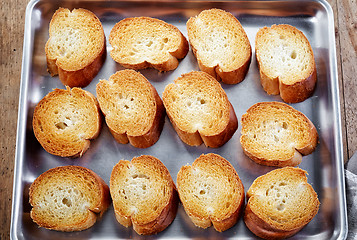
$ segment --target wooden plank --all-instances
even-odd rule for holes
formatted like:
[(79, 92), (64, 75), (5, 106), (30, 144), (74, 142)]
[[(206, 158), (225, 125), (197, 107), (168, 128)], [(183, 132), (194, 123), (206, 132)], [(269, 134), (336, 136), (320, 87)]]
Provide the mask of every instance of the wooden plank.
[(345, 121), (347, 140), (348, 158), (350, 158), (357, 149), (357, 77), (357, 4), (356, 0), (340, 0), (337, 5), (338, 9), (338, 31), (340, 40), (341, 62), (342, 71), (341, 73), (343, 84), (345, 115)]
[(1, 151), (0, 170), (1, 174), (0, 179), (0, 213), (1, 217), (0, 224), (0, 239), (9, 239), (11, 216), (12, 193), (14, 160), (16, 140), (17, 115), (18, 105), (19, 89), (21, 74), (22, 50), (25, 15), (25, 9), (28, 1), (13, 0), (6, 0), (1, 3), (0, 18), (1, 18), (0, 29), (0, 70), (1, 74), (0, 89), (0, 105), (1, 119), (0, 126), (1, 132), (0, 145)]

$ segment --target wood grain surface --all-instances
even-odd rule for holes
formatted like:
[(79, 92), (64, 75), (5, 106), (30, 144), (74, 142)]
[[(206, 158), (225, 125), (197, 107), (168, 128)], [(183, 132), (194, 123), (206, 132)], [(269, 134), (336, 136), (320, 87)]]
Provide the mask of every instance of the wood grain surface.
[[(0, 28), (1, 34), (0, 39), (1, 43), (0, 50), (0, 71), (1, 69), (0, 90), (1, 133), (0, 142), (1, 154), (0, 170), (1, 174), (0, 179), (0, 240), (9, 239), (11, 216), (11, 207), (16, 139), (16, 132), (18, 109), (19, 89), (21, 77), (22, 50), (26, 5), (27, 7), (28, 1), (14, 0), (4, 0), (1, 2), (0, 17)], [(334, 12), (336, 35), (336, 47), (339, 79), (340, 87), (339, 91), (340, 95), (343, 134), (344, 154), (345, 161), (350, 158), (357, 148), (357, 36), (357, 5), (356, 0), (329, 0)]]

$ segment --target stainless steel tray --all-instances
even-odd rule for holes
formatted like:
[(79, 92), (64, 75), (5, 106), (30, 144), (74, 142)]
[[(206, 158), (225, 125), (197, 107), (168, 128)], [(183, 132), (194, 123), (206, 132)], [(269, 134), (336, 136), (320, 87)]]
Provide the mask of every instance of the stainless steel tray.
[[(261, 87), (254, 55), (254, 45), (255, 35), (260, 27), (284, 23), (293, 25), (302, 30), (311, 43), (317, 64), (318, 82), (313, 96), (305, 101), (292, 106), (307, 115), (317, 127), (320, 139), (316, 151), (304, 158), (300, 166), (309, 173), (308, 180), (317, 192), (321, 203), (318, 215), (292, 239), (344, 239), (347, 234), (347, 220), (345, 198), (339, 100), (336, 61), (333, 14), (330, 6), (324, 0), (284, 1), (241, 1), (219, 0), (215, 1), (195, 0), (115, 0), (111, 1), (97, 0), (80, 0), (76, 1), (62, 0), (36, 0), (29, 3), (26, 13), (21, 87), (20, 91), (12, 214), (11, 231), (11, 239), (125, 239), (130, 238), (141, 239), (145, 238), (154, 239), (255, 239), (254, 235), (246, 228), (242, 219), (232, 228), (222, 233), (217, 233), (212, 227), (206, 230), (195, 227), (188, 218), (181, 205), (173, 223), (164, 231), (156, 235), (147, 237), (139, 236), (130, 228), (126, 229), (116, 222), (112, 206), (105, 214), (104, 217), (91, 228), (82, 232), (64, 233), (38, 228), (29, 217), (28, 188), (35, 178), (48, 169), (64, 165), (79, 165), (87, 167), (95, 171), (108, 183), (112, 168), (121, 159), (131, 160), (135, 156), (146, 154), (158, 157), (168, 168), (175, 182), (177, 173), (181, 166), (193, 162), (200, 154), (212, 152), (219, 154), (231, 162), (237, 171), (247, 191), (255, 178), (273, 169), (255, 164), (243, 153), (239, 142), (240, 127), (229, 142), (217, 149), (207, 148), (203, 146), (191, 147), (181, 142), (167, 118), (159, 141), (152, 147), (145, 149), (138, 149), (131, 146), (116, 143), (105, 125), (99, 138), (93, 142), (88, 152), (80, 159), (70, 159), (53, 156), (45, 152), (35, 138), (32, 129), (32, 116), (34, 108), (41, 98), (54, 88), (64, 88), (57, 77), (50, 77), (46, 70), (44, 47), (48, 37), (49, 22), (56, 9), (60, 7), (75, 8), (82, 7), (92, 11), (102, 20), (106, 37), (115, 23), (124, 18), (135, 16), (150, 16), (164, 20), (178, 27), (187, 38), (187, 32), (185, 24), (189, 17), (196, 15), (202, 10), (215, 7), (227, 10), (239, 19), (247, 33), (253, 49), (253, 56), (249, 71), (244, 81), (236, 85), (222, 85), (234, 107), (238, 118), (252, 105), (261, 101), (282, 101), (276, 96), (268, 96)], [(165, 86), (183, 73), (198, 69), (194, 55), (190, 52), (181, 62), (176, 70), (165, 73), (150, 69), (140, 71), (152, 82), (161, 97)], [(86, 89), (95, 94), (95, 86), (99, 79), (108, 79), (110, 75), (122, 68), (113, 61), (109, 55), (110, 46), (107, 42), (108, 55), (104, 65), (98, 75)]]

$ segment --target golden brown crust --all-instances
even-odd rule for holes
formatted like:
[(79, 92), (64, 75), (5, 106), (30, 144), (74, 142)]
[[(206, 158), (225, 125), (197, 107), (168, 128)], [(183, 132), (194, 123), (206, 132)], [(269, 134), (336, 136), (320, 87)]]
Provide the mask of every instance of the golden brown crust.
[(133, 228), (138, 234), (145, 235), (154, 234), (162, 231), (172, 222), (176, 215), (178, 204), (178, 197), (176, 188), (168, 170), (161, 161), (154, 157), (145, 155), (139, 157), (133, 158), (131, 162), (124, 160), (120, 160), (113, 169), (110, 180), (110, 189), (117, 221), (125, 227), (133, 226)]
[(318, 134), (316, 129), (312, 122), (302, 113), (296, 110), (287, 104), (278, 102), (263, 102), (252, 105), (242, 117), (241, 121), (242, 127), (240, 141), (244, 152), (247, 156), (257, 163), (262, 165), (283, 167), (288, 166), (296, 166), (301, 163), (302, 155), (308, 155), (314, 151), (318, 142)]
[[(106, 58), (106, 48), (104, 31), (99, 19), (91, 12), (85, 9), (75, 9), (71, 11), (65, 8), (59, 8), (55, 13), (51, 19), (49, 32), (50, 36), (45, 48), (46, 53), (47, 65), (48, 70), (51, 76), (59, 75), (59, 78), (64, 85), (71, 87), (85, 87), (90, 83), (100, 70)], [(86, 37), (88, 41), (85, 41)]]
[(174, 128), (182, 141), (191, 146), (197, 146), (203, 143), (208, 147), (218, 148), (227, 142), (233, 135), (238, 127), (238, 121), (233, 108), (220, 84), (211, 76), (204, 72), (192, 71), (194, 72), (187, 73), (176, 79), (174, 84), (170, 84), (166, 86), (163, 95), (163, 100), (167, 113)]
[(146, 78), (141, 74), (133, 70), (122, 70), (112, 75), (108, 81), (102, 79), (97, 85), (96, 91), (101, 109), (104, 114), (110, 131), (117, 142), (124, 144), (129, 142), (134, 146), (140, 148), (146, 148), (151, 146), (157, 142), (161, 133), (164, 124), (165, 110), (161, 99), (156, 90)]
[(132, 18), (126, 18), (115, 24), (110, 33), (109, 41), (113, 48), (110, 54), (113, 59), (125, 68), (129, 68), (137, 70), (151, 67), (161, 71), (168, 71), (176, 69), (179, 63), (178, 60), (185, 57), (189, 49), (188, 42), (181, 32), (174, 26), (156, 18), (144, 17), (136, 17)]
[(269, 94), (276, 95), (280, 94), (281, 98), (288, 103), (295, 103), (303, 101), (312, 95), (317, 81), (316, 73), (316, 69), (313, 52), (309, 42), (303, 33), (294, 27), (285, 24), (273, 25), (271, 28), (265, 27), (259, 30), (256, 36), (255, 45), (256, 58), (260, 72), (261, 83), (265, 91)]
[(244, 203), (244, 187), (237, 173), (231, 164), (227, 160), (216, 154), (211, 153), (206, 155), (202, 155), (193, 162), (192, 166), (182, 166), (177, 176), (177, 185), (180, 199), (187, 214), (195, 225), (202, 228), (207, 228), (213, 224), (214, 228), (220, 232), (224, 231), (235, 225), (242, 211)]
[(277, 169), (257, 178), (250, 187), (247, 192), (247, 198), (248, 202), (245, 210), (244, 221), (248, 228), (256, 235), (265, 239), (279, 239), (286, 238), (293, 235), (299, 231), (314, 218), (318, 211), (320, 204), (316, 193), (310, 184), (307, 183), (306, 171), (298, 168), (288, 167)]
[(97, 138), (100, 132), (102, 124), (102, 117), (99, 109), (99, 105), (94, 95), (89, 92), (79, 88), (75, 88), (71, 89), (67, 87), (67, 89), (56, 89), (48, 94), (39, 102), (35, 108), (33, 118), (33, 130), (36, 137), (39, 142), (44, 149), (51, 154), (63, 157), (80, 157), (86, 152), (90, 145), (90, 140)]
[(228, 84), (237, 84), (243, 80), (248, 71), (251, 59), (251, 48), (249, 40), (243, 28), (238, 20), (230, 13), (220, 9), (203, 10), (198, 16), (190, 18), (187, 23), (187, 27), (189, 39), (193, 52), (197, 59), (200, 70), (209, 74), (218, 80)]
[[(73, 231), (82, 231), (92, 226), (102, 215), (110, 205), (111, 201), (109, 193), (109, 189), (104, 180), (91, 170), (80, 166), (65, 166), (51, 169), (42, 174), (31, 184), (29, 194), (29, 201), (32, 207), (30, 217), (40, 226), (49, 229), (68, 232)], [(87, 209), (83, 215), (83, 208)]]

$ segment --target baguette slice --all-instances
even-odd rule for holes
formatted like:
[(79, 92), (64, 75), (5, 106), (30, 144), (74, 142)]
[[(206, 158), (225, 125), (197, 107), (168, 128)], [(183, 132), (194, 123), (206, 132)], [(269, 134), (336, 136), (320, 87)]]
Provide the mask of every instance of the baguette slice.
[(105, 183), (96, 173), (84, 167), (76, 166), (66, 166), (62, 167), (57, 167), (49, 170), (40, 175), (31, 185), (29, 193), (29, 201), (32, 207), (30, 215), (34, 222), (40, 226), (48, 229), (67, 232), (84, 230), (91, 227), (107, 209), (111, 202), (108, 186)]
[(202, 228), (207, 228), (213, 224), (214, 228), (220, 232), (224, 231), (235, 225), (242, 211), (244, 203), (244, 187), (237, 173), (231, 164), (226, 159), (216, 154), (211, 153), (202, 155), (193, 162), (192, 166), (182, 166), (177, 176), (177, 186), (180, 199), (187, 214), (195, 225)]
[(253, 183), (247, 192), (247, 198), (248, 202), (246, 206), (244, 217), (244, 221), (247, 227), (257, 236), (266, 239), (280, 239), (289, 237), (295, 234), (299, 231), (314, 218), (318, 211), (320, 203), (316, 193), (310, 184), (307, 183), (306, 171), (298, 168), (287, 167), (275, 170), (257, 178)]
[(300, 164), (302, 160), (302, 155), (308, 155), (314, 151), (318, 142), (318, 134), (316, 129), (312, 122), (303, 114), (285, 103), (275, 102), (262, 102), (254, 105), (248, 109), (246, 113), (242, 117), (241, 122), (242, 126), (240, 142), (244, 152), (248, 156), (254, 161), (259, 164), (270, 166), (284, 167), (285, 166), (296, 166)]
[(133, 18), (126, 18), (117, 23), (110, 32), (109, 41), (113, 48), (110, 54), (115, 61), (124, 67), (138, 70), (141, 69), (152, 67), (160, 71), (169, 71), (177, 68), (179, 59), (185, 58), (189, 48), (187, 40), (179, 30), (174, 26), (158, 19), (147, 17), (135, 17)]
[(316, 82), (316, 69), (313, 52), (309, 42), (303, 33), (294, 27), (289, 25), (281, 24), (283, 25), (273, 25), (271, 28), (265, 27), (259, 30), (256, 36), (255, 45), (256, 58), (260, 72), (261, 83), (265, 91), (271, 95), (279, 95), (286, 103), (294, 103), (303, 101), (313, 94)]
[(146, 78), (141, 74), (133, 70), (123, 70), (117, 72), (110, 77), (108, 81), (102, 79), (97, 85), (96, 91), (101, 110), (105, 116), (106, 122), (114, 138), (120, 143), (125, 144), (129, 142), (134, 146), (140, 148), (146, 148), (152, 146), (159, 138), (164, 124), (165, 110), (161, 99), (156, 90)]
[(187, 23), (188, 36), (193, 52), (197, 59), (200, 70), (208, 73), (217, 79), (227, 84), (235, 84), (240, 82), (244, 79), (249, 67), (252, 53), (250, 43), (246, 33), (238, 20), (230, 13), (220, 9), (203, 10), (198, 16), (190, 18)]
[(79, 88), (71, 88), (67, 87), (67, 89), (55, 89), (44, 97), (35, 107), (33, 119), (33, 128), (35, 136), (44, 149), (51, 154), (63, 157), (80, 157), (86, 152), (90, 145), (90, 140), (97, 138), (100, 132), (102, 124), (102, 117), (100, 113), (99, 105), (94, 95), (87, 91)]
[(171, 224), (176, 215), (178, 206), (178, 197), (176, 188), (168, 170), (160, 160), (152, 156), (146, 155), (133, 158), (131, 161), (121, 160), (115, 165), (111, 174), (110, 183), (110, 192), (112, 197), (116, 219), (122, 225), (126, 227), (133, 226), (133, 228), (138, 234), (143, 235), (155, 234), (162, 231)]
[(172, 83), (166, 86), (163, 95), (163, 100), (167, 113), (174, 128), (183, 142), (192, 146), (197, 146), (203, 143), (208, 147), (216, 148), (221, 146), (230, 139), (238, 128), (238, 122), (233, 108), (220, 84), (211, 76), (204, 72), (193, 71), (185, 74), (178, 78)]
[(49, 39), (46, 44), (45, 48), (48, 70), (51, 76), (59, 75), (59, 78), (64, 85), (72, 87), (86, 87), (98, 73), (104, 62), (106, 55), (106, 48), (104, 31), (101, 22), (93, 13), (88, 10), (82, 9), (75, 9), (71, 11), (65, 8), (59, 8), (52, 17), (49, 29)]

